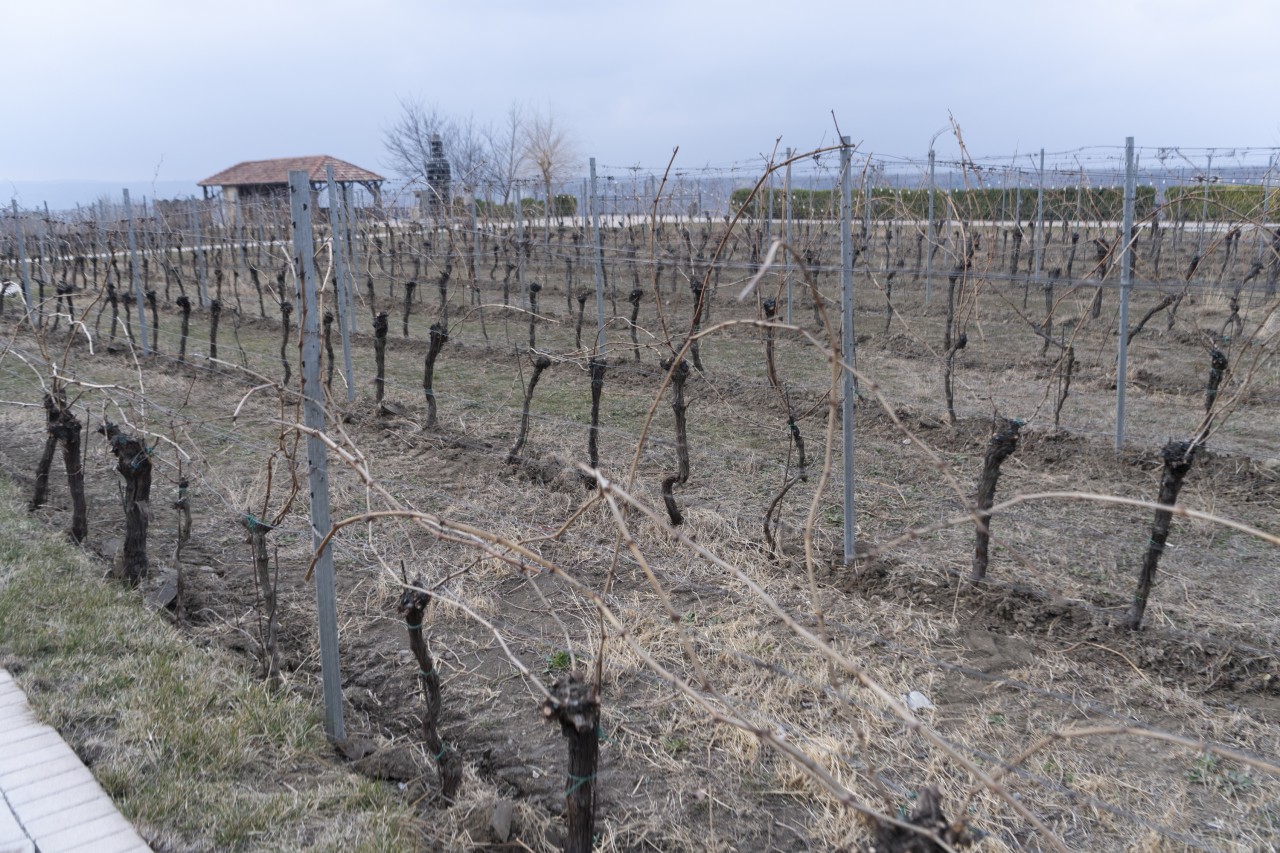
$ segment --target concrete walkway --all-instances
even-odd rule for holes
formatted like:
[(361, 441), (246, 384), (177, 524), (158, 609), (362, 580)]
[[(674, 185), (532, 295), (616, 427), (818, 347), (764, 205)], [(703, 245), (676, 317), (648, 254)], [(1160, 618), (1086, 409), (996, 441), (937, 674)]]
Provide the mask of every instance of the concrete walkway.
[(53, 728), (37, 722), (20, 687), (6, 670), (0, 668), (0, 853), (61, 853), (74, 850), (80, 853), (121, 853), (151, 850), (123, 817), (83, 763)]

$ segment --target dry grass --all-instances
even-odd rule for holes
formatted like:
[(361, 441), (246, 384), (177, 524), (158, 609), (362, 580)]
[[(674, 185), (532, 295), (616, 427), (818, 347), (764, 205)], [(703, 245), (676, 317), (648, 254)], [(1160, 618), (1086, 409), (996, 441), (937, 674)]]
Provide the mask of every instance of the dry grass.
[[(420, 702), (399, 654), (404, 632), (392, 615), (401, 558), (430, 584), (445, 582), (428, 617), (445, 676), (446, 734), (469, 763), (462, 802), (444, 812), (424, 802), (435, 837), (460, 850), (490, 842), (488, 816), (499, 797), (517, 799), (516, 836), (534, 849), (555, 844), (563, 788), (564, 744), (535, 714), (540, 687), (569, 661), (588, 671), (596, 664), (602, 603), (616, 619), (605, 653), (600, 849), (846, 849), (867, 843), (866, 822), (814, 779), (818, 769), (864, 806), (897, 816), (926, 784), (940, 787), (949, 816), (955, 808), (987, 835), (982, 850), (1049, 849), (1049, 843), (956, 758), (992, 774), (1046, 734), (1098, 724), (1143, 726), (1265, 757), (1280, 755), (1275, 686), (1215, 677), (1223, 658), (1196, 654), (1156, 631), (1136, 639), (1107, 625), (1128, 598), (1150, 511), (1066, 502), (1021, 505), (993, 521), (993, 576), (1033, 585), (1044, 601), (1003, 590), (966, 591), (950, 581), (969, 564), (971, 527), (944, 528), (888, 549), (858, 576), (832, 567), (840, 546), (838, 482), (817, 500), (817, 594), (806, 581), (799, 540), (817, 477), (797, 487), (783, 505), (784, 559), (771, 561), (761, 542), (761, 512), (782, 482), (787, 452), (785, 418), (765, 380), (758, 332), (734, 328), (703, 341), (707, 375), (690, 382), (693, 480), (675, 491), (688, 519), (681, 532), (724, 562), (712, 562), (633, 512), (628, 529), (673, 610), (674, 620), (633, 554), (613, 555), (618, 526), (600, 502), (585, 509), (559, 540), (542, 539), (575, 514), (585, 497), (572, 476), (532, 482), (500, 462), (513, 440), (522, 392), (516, 357), (526, 326), (487, 316), (492, 347), (483, 347), (474, 319), (459, 326), (436, 371), (443, 428), (421, 432), (421, 334), (432, 318), (425, 308), (412, 319), (413, 342), (390, 341), (388, 396), (408, 417), (383, 417), (361, 402), (346, 430), (394, 501), (526, 546), (557, 573), (520, 571), (499, 547), (485, 554), (404, 519), (348, 527), (337, 536), (350, 725), (412, 751)], [(1198, 424), (1204, 357), (1198, 346), (1152, 328), (1135, 341), (1130, 416), (1136, 450), (1118, 456), (1109, 451), (1112, 339), (1104, 318), (1084, 327), (1077, 345), (1082, 364), (1064, 414), (1064, 435), (1051, 432), (1050, 370), (1032, 333), (1010, 313), (1021, 289), (987, 283), (956, 378), (961, 423), (953, 430), (938, 420), (940, 309), (904, 296), (892, 334), (863, 339), (857, 367), (905, 416), (905, 434), (867, 398), (859, 412), (859, 537), (874, 544), (964, 510), (993, 410), (1030, 420), (1023, 449), (1007, 463), (999, 493), (1073, 489), (1152, 499), (1151, 449)], [(1264, 849), (1280, 840), (1280, 781), (1259, 766), (1126, 733), (1057, 741), (1006, 773), (1008, 788), (1071, 849)], [(192, 439), (199, 506), (192, 560), (226, 569), (203, 574), (193, 594), (220, 616), (189, 628), (198, 639), (233, 645), (227, 622), (252, 628), (253, 590), (233, 575), (247, 558), (231, 516), (265, 495), (262, 460), (276, 443), (278, 408), (269, 395), (250, 399), (232, 433), (221, 421), (253, 380), (147, 371), (145, 423), (161, 432), (172, 418)], [(1179, 520), (1149, 615), (1154, 626), (1194, 632), (1189, 645), (1231, 639), (1275, 650), (1280, 632), (1271, 546), (1217, 526)], [(1266, 361), (1251, 390), (1263, 400), (1240, 408), (1210, 446), (1231, 456), (1205, 459), (1182, 494), (1187, 506), (1273, 527), (1278, 486), (1250, 457), (1273, 452), (1278, 378)], [(541, 457), (585, 458), (587, 381), (580, 358), (559, 362), (538, 385), (529, 447)], [(314, 698), (316, 673), (307, 591), (298, 577), (310, 554), (302, 501), (274, 535), (288, 586), (286, 655), (296, 698)], [(606, 384), (601, 453), (608, 475), (623, 475), (660, 380), (649, 348), (643, 372), (619, 358)], [(940, 743), (922, 738), (882, 696), (849, 678), (770, 609), (773, 605), (806, 630), (821, 609), (831, 647), (892, 697), (917, 689), (938, 707), (918, 714)], [(792, 333), (778, 343), (778, 370), (801, 412), (821, 403), (829, 373), (813, 345)], [(656, 483), (675, 466), (670, 407), (660, 403), (631, 493), (647, 506), (661, 505)], [(385, 505), (352, 470), (334, 469), (331, 493), (338, 517)], [(29, 410), (8, 410), (7, 468), (23, 470), (40, 425)], [(275, 376), (275, 329), (246, 323), (239, 334), (253, 369)], [(137, 380), (126, 361), (76, 356), (83, 379), (131, 387)], [(571, 324), (544, 324), (539, 342), (559, 354), (572, 350)], [(802, 423), (811, 462), (822, 456), (822, 407)], [(13, 369), (0, 384), (11, 399), (34, 399), (29, 375)], [(1092, 290), (1063, 300), (1058, 317), (1086, 317)], [(114, 482), (96, 442), (90, 453), (91, 478)], [(1200, 326), (1221, 323), (1220, 304), (1193, 305)], [(716, 319), (753, 311), (721, 299)], [(94, 537), (105, 538), (109, 507), (98, 506)], [(357, 372), (368, 377), (372, 357), (358, 345)], [(873, 291), (862, 297), (868, 314), (880, 308)], [(687, 292), (669, 310), (688, 313)], [(648, 304), (640, 323), (658, 328)], [(548, 288), (543, 305), (564, 304)]]

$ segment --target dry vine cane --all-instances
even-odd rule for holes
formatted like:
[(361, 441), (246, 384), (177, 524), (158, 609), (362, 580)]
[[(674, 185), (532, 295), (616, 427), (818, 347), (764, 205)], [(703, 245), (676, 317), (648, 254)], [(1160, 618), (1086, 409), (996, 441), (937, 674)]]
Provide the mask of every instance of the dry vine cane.
[(434, 665), (422, 633), (425, 611), (431, 600), (430, 594), (424, 591), (421, 579), (415, 579), (412, 585), (402, 592), (398, 605), (398, 611), (405, 619), (410, 648), (419, 667), (418, 679), (426, 701), (426, 710), (422, 722), (424, 742), (438, 764), (442, 797), (451, 803), (455, 798), (462, 780), (462, 769), (459, 754), (441, 740), (438, 730), (441, 707), (441, 689), (439, 672)]

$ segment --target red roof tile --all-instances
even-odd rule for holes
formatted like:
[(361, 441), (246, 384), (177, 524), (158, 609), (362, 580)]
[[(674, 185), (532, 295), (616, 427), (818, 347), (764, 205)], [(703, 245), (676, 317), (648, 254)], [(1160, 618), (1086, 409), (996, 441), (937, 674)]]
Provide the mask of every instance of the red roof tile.
[(326, 165), (333, 165), (336, 182), (372, 182), (385, 180), (382, 176), (328, 155), (318, 155), (243, 162), (198, 182), (198, 186), (234, 186), (276, 184), (287, 184), (289, 170), (306, 170), (312, 183), (326, 181)]

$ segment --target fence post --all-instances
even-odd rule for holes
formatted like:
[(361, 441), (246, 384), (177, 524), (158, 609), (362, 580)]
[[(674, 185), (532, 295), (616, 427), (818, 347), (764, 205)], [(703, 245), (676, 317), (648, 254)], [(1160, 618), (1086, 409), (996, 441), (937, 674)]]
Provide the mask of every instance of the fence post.
[(1126, 137), (1125, 148), (1125, 175), (1121, 237), (1120, 310), (1118, 325), (1118, 350), (1116, 384), (1117, 391), (1116, 409), (1115, 445), (1118, 452), (1122, 448), (1124, 441), (1125, 407), (1126, 398), (1129, 300), (1131, 285), (1132, 228), (1134, 215), (1134, 200), (1136, 189), (1136, 175), (1134, 165), (1134, 137)]
[(24, 307), (28, 322), (33, 322), (31, 300), (31, 286), (25, 247), (24, 228), (23, 220), (19, 216), (17, 201), (13, 199), (12, 206), (17, 240), (18, 258), (24, 301)]
[(1037, 201), (1037, 218), (1035, 258), (1035, 281), (1043, 286), (1043, 261), (1045, 250), (1044, 221), (1044, 149), (1041, 147), (1039, 155), (1039, 167)]
[(329, 200), (330, 233), (334, 262), (335, 304), (337, 308), (338, 320), (343, 356), (343, 365), (348, 403), (354, 402), (355, 396), (352, 361), (350, 346), (350, 325), (347, 319), (347, 314), (350, 309), (350, 302), (347, 296), (349, 285), (346, 273), (345, 253), (341, 238), (343, 217), (341, 201), (338, 194), (332, 164), (326, 164), (327, 191)]
[(854, 419), (856, 404), (856, 392), (852, 368), (855, 356), (853, 291), (853, 262), (851, 192), (851, 137), (842, 136), (840, 193), (841, 239), (841, 271), (842, 359), (846, 367), (843, 374), (842, 412), (844, 493), (843, 540), (844, 565), (852, 564), (856, 552), (854, 456)]
[(931, 287), (932, 259), (934, 251), (935, 183), (935, 154), (932, 140), (928, 153), (928, 217), (926, 243), (925, 274), (925, 305), (929, 304), (931, 300)]
[(147, 324), (145, 299), (141, 282), (138, 272), (137, 249), (132, 208), (128, 190), (126, 187), (123, 191), (123, 201), (126, 218), (127, 236), (130, 254), (130, 270), (135, 302), (139, 323), (139, 337), (144, 355), (150, 355)]
[(199, 296), (202, 307), (208, 307), (210, 302), (207, 290), (205, 261), (200, 228), (200, 214), (197, 203), (193, 199), (189, 206), (191, 223), (193, 230), (193, 248), (195, 255), (198, 280)]
[(596, 357), (603, 356), (605, 347), (605, 325), (604, 292), (602, 250), (599, 228), (597, 197), (596, 159), (592, 157), (589, 162), (590, 166), (590, 208), (594, 262), (594, 275), (596, 292), (597, 330), (595, 349)]
[(358, 332), (357, 313), (355, 309), (354, 294), (359, 273), (359, 259), (357, 249), (356, 234), (359, 229), (352, 225), (354, 218), (348, 183), (341, 186), (343, 228), (345, 240), (345, 253), (347, 277), (345, 292), (347, 303), (347, 320), (349, 324), (349, 334), (353, 335)]
[(1203, 183), (1202, 204), (1202, 213), (1197, 244), (1196, 255), (1203, 256), (1207, 225), (1207, 220), (1209, 197), (1209, 187), (1212, 180), (1212, 170), (1213, 152), (1211, 149), (1207, 155), (1207, 163)]
[(1272, 155), (1268, 162), (1267, 169), (1263, 177), (1263, 197), (1261, 209), (1261, 216), (1259, 222), (1259, 227), (1255, 229), (1257, 236), (1256, 261), (1261, 262), (1263, 258), (1264, 249), (1267, 233), (1266, 223), (1269, 212), (1270, 179), (1271, 173), (1276, 164), (1276, 155)]
[(793, 149), (789, 147), (785, 150), (786, 161), (784, 180), (784, 239), (789, 249), (784, 253), (784, 272), (787, 296), (785, 320), (787, 324), (791, 324), (793, 319), (793, 291), (791, 246), (792, 242), (792, 210), (791, 187), (791, 161), (793, 154)]
[[(304, 423), (310, 430), (323, 431), (325, 427), (320, 365), (319, 315), (314, 266), (310, 182), (307, 171), (289, 171), (292, 234), (296, 274), (295, 295), (302, 309), (302, 380)], [(332, 546), (326, 545), (317, 557), (315, 575), (326, 733), (331, 742), (345, 738), (338, 650), (338, 634)], [(316, 434), (307, 434), (307, 444), (313, 548), (318, 548), (331, 527), (329, 504), (326, 446)]]
[(472, 292), (471, 299), (478, 304), (484, 304), (480, 297), (479, 270), (481, 263), (481, 254), (475, 193), (474, 189), (469, 193), (468, 205), (472, 240), (471, 281)]
[(513, 210), (514, 214), (515, 234), (514, 244), (516, 253), (516, 264), (517, 282), (520, 290), (521, 308), (527, 309), (529, 304), (524, 272), (523, 216), (523, 201), (521, 188), (517, 186), (515, 189)]

